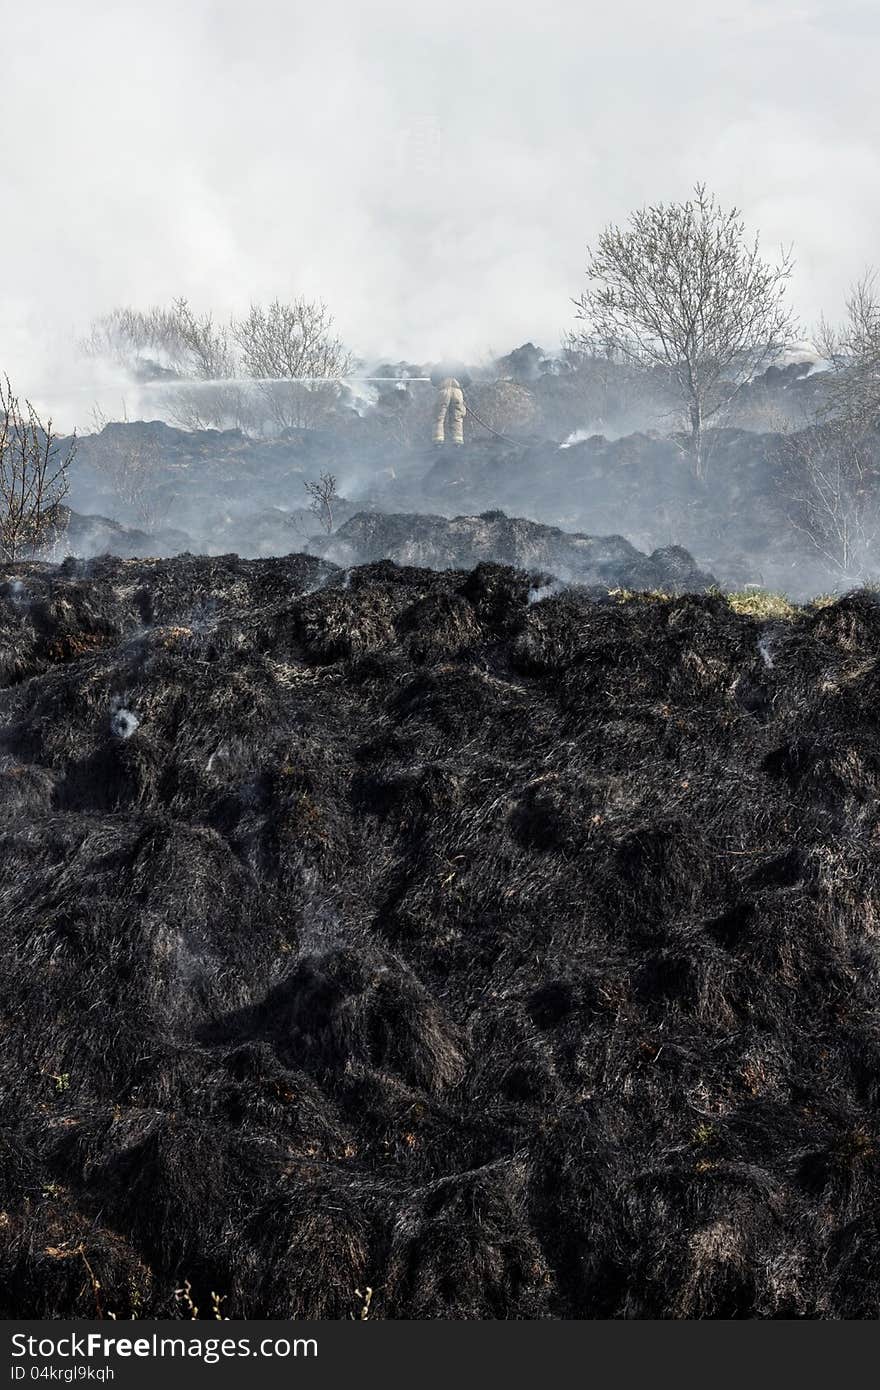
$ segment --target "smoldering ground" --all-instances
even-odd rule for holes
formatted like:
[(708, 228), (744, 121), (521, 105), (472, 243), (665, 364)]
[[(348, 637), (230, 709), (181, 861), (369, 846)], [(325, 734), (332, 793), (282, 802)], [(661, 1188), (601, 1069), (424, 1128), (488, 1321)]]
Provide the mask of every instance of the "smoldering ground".
[[(0, 1053), (0, 1308), (8, 1316), (352, 1316), (380, 1317), (877, 1317), (878, 1300), (877, 597), (862, 589), (827, 605), (733, 604), (710, 588), (759, 581), (805, 595), (874, 575), (870, 515), (858, 550), (800, 530), (778, 423), (761, 402), (719, 435), (704, 487), (644, 391), (574, 398), (551, 370), (473, 404), (508, 439), (471, 437), (461, 455), (428, 455), (425, 404), (413, 391), (342, 404), (329, 428), (274, 439), (131, 423), (83, 440), (71, 478), (70, 559), (4, 566), (0, 586), (0, 950), (5, 982)], [(488, 343), (557, 342), (584, 274), (584, 242), (646, 195), (716, 173), (723, 206), (742, 201), (767, 245), (798, 238), (797, 305), (813, 321), (874, 254), (877, 194), (871, 25), (862, 4), (612, 6), (483, 7), (204, 5), (49, 7), (36, 0), (9, 18), (2, 102), (8, 141), (2, 358), (24, 391), (68, 430), (91, 408), (70, 365), (69, 340), (95, 313), (185, 295), (224, 324), (254, 301), (331, 293), (343, 341), (362, 353), (492, 356)], [(334, 473), (344, 499), (326, 533), (310, 519), (302, 482)], [(102, 376), (96, 394), (109, 415), (126, 414), (118, 377)], [(795, 379), (770, 392), (772, 408), (802, 390)]]
[[(257, 557), (311, 549), (350, 564), (385, 557), (431, 565), (472, 565), (483, 559), (546, 566), (562, 577), (581, 578), (578, 546), (620, 535), (644, 553), (681, 545), (693, 556), (693, 566), (729, 589), (754, 583), (801, 598), (875, 581), (879, 572), (875, 553), (880, 524), (877, 434), (865, 433), (857, 469), (828, 500), (836, 450), (826, 426), (784, 432), (727, 427), (711, 432), (708, 477), (698, 481), (680, 438), (645, 430), (611, 439), (598, 434), (564, 447), (537, 434), (499, 440), (470, 426), (463, 449), (434, 450), (424, 438), (397, 444), (368, 416), (320, 430), (297, 430), (271, 440), (250, 439), (238, 431), (176, 430), (161, 422), (118, 424), (81, 441), (70, 474), (71, 523), (56, 545), (56, 555), (226, 553)], [(330, 473), (338, 482), (330, 529), (311, 511), (305, 485)], [(114, 481), (113, 459), (146, 458), (145, 486), (126, 499)], [(503, 511), (520, 533), (480, 523), (478, 518)]]
[(876, 933), (879, 603), (868, 593), (762, 620), (714, 595), (627, 599), (553, 592), (546, 576), (494, 565), (440, 573), (379, 563), (343, 571), (314, 556), (254, 561), (187, 557), (6, 567), (0, 594), (3, 838), (0, 868), (5, 981), (0, 1257), (5, 1316), (174, 1315), (183, 1281), (206, 1312), (218, 1293), (229, 1316), (347, 1317), (370, 1286), (376, 1317), (877, 1317), (878, 958)]

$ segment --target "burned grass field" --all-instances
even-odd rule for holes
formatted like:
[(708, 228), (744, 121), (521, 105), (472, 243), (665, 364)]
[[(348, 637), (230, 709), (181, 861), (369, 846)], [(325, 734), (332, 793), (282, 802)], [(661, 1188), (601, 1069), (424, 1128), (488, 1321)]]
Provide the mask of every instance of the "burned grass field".
[(672, 598), (554, 591), (544, 577), (496, 565), (439, 573), (379, 563), (345, 571), (312, 557), (248, 561), (187, 557), (7, 567), (0, 580), (0, 903), (3, 984), (0, 1158), (0, 1286), (4, 1317), (190, 1316), (190, 1300), (205, 1316), (343, 1318), (360, 1314), (386, 1318), (876, 1317), (880, 1310), (878, 869), (880, 865), (880, 604), (867, 591), (768, 620), (708, 594)]

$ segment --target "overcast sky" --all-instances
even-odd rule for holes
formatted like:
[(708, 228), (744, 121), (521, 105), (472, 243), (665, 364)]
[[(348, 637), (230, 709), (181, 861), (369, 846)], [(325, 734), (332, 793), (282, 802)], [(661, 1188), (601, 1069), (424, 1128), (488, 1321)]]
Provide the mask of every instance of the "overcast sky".
[(822, 309), (834, 313), (850, 280), (880, 256), (880, 103), (877, 99), (880, 17), (877, 1), (699, 0), (541, 0), (532, 7), (517, 0), (275, 2), (2, 0), (4, 53), (0, 99), (4, 137), (3, 286), (0, 363), (20, 388), (46, 399), (67, 358), (66, 345), (88, 318), (119, 303), (146, 305), (180, 294), (223, 315), (274, 295), (324, 297), (355, 351), (423, 359), (501, 351), (530, 338), (553, 348), (571, 321), (570, 298), (581, 288), (586, 245), (606, 224), (646, 201), (683, 198), (698, 178), (741, 208), (769, 251), (793, 241), (798, 264), (791, 296), (808, 326)]

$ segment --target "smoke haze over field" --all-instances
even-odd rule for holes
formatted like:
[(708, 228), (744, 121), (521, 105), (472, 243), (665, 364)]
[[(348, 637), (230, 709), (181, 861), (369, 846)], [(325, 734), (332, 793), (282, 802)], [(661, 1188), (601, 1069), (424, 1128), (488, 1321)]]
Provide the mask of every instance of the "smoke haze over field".
[(120, 303), (150, 304), (181, 294), (223, 316), (259, 299), (300, 294), (327, 299), (345, 338), (358, 353), (425, 358), (502, 351), (529, 337), (552, 348), (571, 321), (570, 297), (581, 287), (587, 240), (644, 201), (683, 197), (703, 177), (725, 202), (738, 202), (768, 251), (794, 240), (798, 264), (791, 298), (808, 324), (823, 310), (836, 314), (846, 286), (875, 255), (880, 189), (875, 88), (878, 23), (872, 0), (832, 3), (708, 0), (698, 8), (681, 0), (662, 6), (626, 0), (607, 10), (556, 0), (534, 8), (457, 0), (439, 7), (381, 0), (374, 4), (168, 3), (128, 7), (90, 1), (13, 5), (6, 1), (4, 27), (7, 55), (0, 99), (6, 139), (5, 281), (0, 365), (42, 404), (73, 400), (69, 343), (92, 316)]

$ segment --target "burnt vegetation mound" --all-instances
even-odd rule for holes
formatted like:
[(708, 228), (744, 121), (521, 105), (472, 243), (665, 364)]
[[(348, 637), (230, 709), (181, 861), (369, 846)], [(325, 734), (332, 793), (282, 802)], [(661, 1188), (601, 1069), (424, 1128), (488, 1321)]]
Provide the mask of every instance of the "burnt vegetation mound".
[(657, 549), (647, 556), (620, 535), (598, 536), (568, 532), (523, 518), (511, 518), (497, 508), (474, 516), (446, 517), (433, 515), (359, 512), (347, 520), (333, 535), (311, 541), (310, 550), (329, 559), (349, 564), (368, 563), (383, 559), (432, 569), (469, 568), (483, 562), (508, 564), (521, 568), (539, 568), (582, 585), (679, 593), (704, 591), (719, 587), (713, 574), (700, 570), (693, 556), (684, 548), (672, 545)]
[(210, 1317), (214, 1292), (229, 1317), (356, 1317), (371, 1288), (370, 1316), (403, 1318), (876, 1317), (880, 1309), (878, 944), (880, 605), (867, 591), (765, 623), (713, 595), (618, 598), (549, 591), (543, 576), (491, 564), (440, 573), (379, 563), (344, 572), (312, 556), (260, 561), (182, 558), (7, 567), (0, 575), (0, 887), (4, 992), (0, 1097), (0, 1296), (3, 1317), (179, 1316), (178, 1288)]

